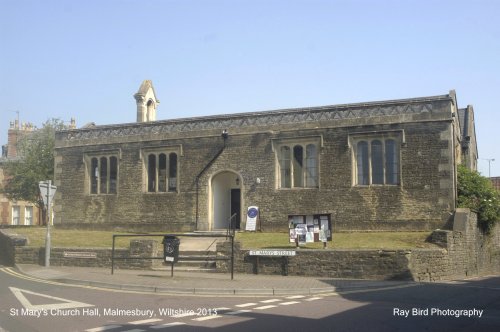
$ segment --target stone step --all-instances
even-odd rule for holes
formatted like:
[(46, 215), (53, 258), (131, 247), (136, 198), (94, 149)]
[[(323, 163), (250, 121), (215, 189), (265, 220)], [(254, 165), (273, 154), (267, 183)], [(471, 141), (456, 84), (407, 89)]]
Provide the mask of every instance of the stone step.
[(180, 250), (179, 255), (180, 256), (194, 256), (198, 257), (214, 256), (214, 258), (217, 254), (217, 252), (215, 251), (186, 251)]
[[(213, 273), (217, 273), (217, 272), (216, 268), (206, 268), (198, 267), (180, 266), (177, 264), (175, 264), (174, 269), (174, 275), (176, 271), (177, 272), (188, 272)], [(153, 271), (165, 271), (170, 274), (171, 269), (170, 265), (165, 265), (165, 266), (153, 269), (155, 270)]]
[[(194, 267), (205, 268), (215, 268), (217, 262), (213, 261), (205, 261), (199, 260), (185, 261), (181, 260), (176, 263), (175, 262), (175, 266), (184, 267), (189, 267), (196, 268)], [(167, 267), (171, 264), (167, 263)]]

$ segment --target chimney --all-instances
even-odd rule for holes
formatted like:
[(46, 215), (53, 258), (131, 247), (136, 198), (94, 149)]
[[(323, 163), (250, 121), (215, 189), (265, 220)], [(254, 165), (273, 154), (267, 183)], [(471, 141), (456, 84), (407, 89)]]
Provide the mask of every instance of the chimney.
[(14, 124), (8, 131), (7, 155), (7, 158), (13, 158), (17, 157), (17, 151), (18, 141), (19, 141), (21, 137), (18, 125), (19, 125), (18, 121), (16, 120)]

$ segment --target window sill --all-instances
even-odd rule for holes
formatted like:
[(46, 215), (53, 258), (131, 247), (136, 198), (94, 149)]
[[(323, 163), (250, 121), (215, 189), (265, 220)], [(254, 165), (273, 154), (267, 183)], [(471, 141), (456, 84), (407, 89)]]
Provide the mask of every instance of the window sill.
[(351, 187), (356, 188), (399, 188), (402, 186), (399, 184), (394, 185), (384, 184), (372, 184), (370, 185), (354, 185)]
[(293, 191), (308, 190), (319, 190), (319, 187), (296, 187), (292, 188), (277, 188), (277, 190), (289, 191)]
[(119, 194), (115, 193), (110, 193), (112, 194), (89, 194), (87, 195), (93, 197), (108, 196), (116, 196)]

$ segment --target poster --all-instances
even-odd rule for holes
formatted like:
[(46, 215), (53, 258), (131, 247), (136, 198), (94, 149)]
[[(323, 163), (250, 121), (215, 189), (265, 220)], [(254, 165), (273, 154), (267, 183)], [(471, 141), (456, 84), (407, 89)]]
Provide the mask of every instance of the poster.
[(305, 245), (306, 243), (317, 242), (327, 242), (332, 240), (332, 233), (333, 233), (331, 221), (331, 215), (327, 214), (323, 215), (319, 214), (313, 215), (288, 215), (287, 219), (289, 228), (289, 239), (290, 243), (296, 242), (299, 245)]
[(324, 230), (328, 230), (329, 228), (328, 224), (328, 220), (321, 219), (321, 229)]
[(306, 235), (306, 243), (310, 243), (314, 242), (314, 233), (312, 232), (307, 232)]
[(307, 225), (305, 224), (297, 224), (295, 230), (298, 241), (298, 244), (301, 245), (305, 245), (306, 243)]
[(319, 232), (319, 240), (322, 242), (327, 242), (327, 234), (325, 230), (321, 229)]
[(256, 228), (257, 220), (259, 212), (259, 208), (255, 206), (250, 206), (249, 208), (248, 206), (247, 217), (246, 228), (244, 228), (248, 231), (256, 231)]
[(307, 215), (306, 218), (306, 224), (309, 225), (313, 225), (314, 220), (312, 215)]

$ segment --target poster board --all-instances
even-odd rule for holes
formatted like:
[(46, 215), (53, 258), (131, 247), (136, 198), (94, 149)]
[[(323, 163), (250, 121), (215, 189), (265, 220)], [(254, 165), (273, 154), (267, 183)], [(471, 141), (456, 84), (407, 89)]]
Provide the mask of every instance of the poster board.
[(314, 242), (322, 242), (326, 244), (327, 241), (332, 241), (332, 237), (331, 214), (320, 214), (316, 215), (288, 215), (289, 231), (289, 243), (295, 243), (299, 246)]
[(248, 231), (256, 231), (257, 222), (259, 214), (259, 208), (256, 206), (249, 206), (247, 212), (247, 218), (245, 230)]

